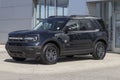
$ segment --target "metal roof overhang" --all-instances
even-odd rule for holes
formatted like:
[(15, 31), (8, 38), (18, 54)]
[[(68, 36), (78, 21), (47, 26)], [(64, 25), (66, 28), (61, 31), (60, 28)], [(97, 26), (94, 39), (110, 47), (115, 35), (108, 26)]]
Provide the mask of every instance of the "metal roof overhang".
[[(69, 3), (69, 0), (57, 0), (57, 6), (60, 7), (67, 7)], [(55, 6), (55, 0), (46, 0), (46, 6), (47, 5), (51, 6)], [(42, 5), (44, 5), (45, 4), (45, 0), (38, 0), (38, 3)]]
[(87, 0), (87, 2), (101, 2), (112, 1), (118, 1), (116, 0)]

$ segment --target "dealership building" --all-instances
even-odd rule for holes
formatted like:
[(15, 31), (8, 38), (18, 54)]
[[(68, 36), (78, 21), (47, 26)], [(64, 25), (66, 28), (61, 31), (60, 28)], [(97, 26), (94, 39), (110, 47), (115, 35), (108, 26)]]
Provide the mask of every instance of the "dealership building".
[(120, 0), (0, 0), (0, 43), (5, 43), (7, 40), (8, 35), (7, 34), (12, 31), (19, 30), (28, 29), (32, 29), (35, 25), (39, 23), (41, 19), (44, 19), (50, 16), (60, 16), (77, 15), (90, 15), (100, 17), (105, 21), (107, 29), (108, 29), (109, 33), (109, 50), (111, 50), (115, 52), (120, 52)]

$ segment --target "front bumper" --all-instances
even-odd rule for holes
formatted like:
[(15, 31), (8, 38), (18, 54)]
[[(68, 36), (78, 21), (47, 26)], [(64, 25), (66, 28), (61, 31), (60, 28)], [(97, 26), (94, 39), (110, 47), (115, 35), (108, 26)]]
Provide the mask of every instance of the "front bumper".
[(25, 45), (27, 46), (23, 45), (25, 46), (18, 45), (14, 46), (16, 45), (12, 46), (14, 45), (9, 45), (9, 43), (6, 44), (6, 49), (9, 55), (12, 57), (26, 58), (36, 58), (40, 56), (41, 51), (41, 47), (39, 46), (31, 46)]

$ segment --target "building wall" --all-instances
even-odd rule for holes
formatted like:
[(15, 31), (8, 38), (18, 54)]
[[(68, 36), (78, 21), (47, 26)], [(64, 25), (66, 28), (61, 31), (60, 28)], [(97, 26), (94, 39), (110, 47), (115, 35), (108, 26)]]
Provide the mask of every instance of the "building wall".
[(32, 7), (33, 3), (32, 0), (0, 0), (0, 43), (5, 43), (7, 40), (7, 34), (12, 31), (24, 29), (29, 29), (31, 28), (32, 20), (32, 9), (33, 11)]
[(88, 0), (69, 0), (68, 14), (71, 15), (88, 15), (89, 13), (88, 12), (87, 5), (86, 1)]
[[(105, 0), (69, 0), (68, 15), (89, 15), (91, 13), (89, 12), (90, 10), (89, 9), (93, 10), (93, 8), (96, 5), (92, 4), (92, 5), (88, 5), (88, 3), (87, 2), (97, 2), (97, 1), (105, 1)], [(93, 13), (95, 15), (95, 11)], [(90, 8), (89, 8), (90, 7)], [(92, 8), (91, 7), (92, 7)], [(89, 9), (88, 9), (89, 8)]]
[[(36, 10), (34, 9), (33, 11), (33, 1), (36, 1), (34, 0), (0, 0), (0, 29), (1, 27), (0, 32), (0, 43), (5, 43), (7, 41), (8, 33), (12, 31), (24, 29), (31, 29), (35, 20), (35, 17), (34, 19), (36, 12), (35, 14)], [(69, 0), (68, 13), (68, 15), (88, 15), (89, 13), (88, 9), (88, 5), (87, 2), (96, 1), (101, 1), (99, 0)]]

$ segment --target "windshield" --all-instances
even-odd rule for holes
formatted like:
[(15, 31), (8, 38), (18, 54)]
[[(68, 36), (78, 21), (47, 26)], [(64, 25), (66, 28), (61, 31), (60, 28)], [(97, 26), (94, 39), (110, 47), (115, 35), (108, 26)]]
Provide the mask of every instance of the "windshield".
[(47, 30), (58, 31), (62, 30), (63, 27), (66, 20), (64, 19), (47, 19), (43, 20), (32, 29), (37, 30)]

